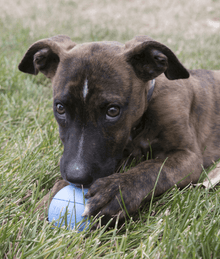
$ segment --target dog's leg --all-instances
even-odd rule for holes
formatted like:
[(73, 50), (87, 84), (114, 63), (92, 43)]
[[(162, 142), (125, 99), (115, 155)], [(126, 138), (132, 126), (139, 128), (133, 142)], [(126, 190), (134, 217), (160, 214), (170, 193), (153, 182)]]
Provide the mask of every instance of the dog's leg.
[[(188, 150), (183, 151), (178, 151), (167, 154), (167, 159), (163, 166), (163, 161), (158, 159), (146, 161), (141, 163), (126, 173), (116, 174), (103, 178), (97, 180), (90, 188), (86, 197), (90, 197), (85, 210), (84, 215), (96, 215), (98, 212), (100, 216), (104, 215), (106, 220), (109, 220), (112, 216), (120, 214), (122, 219), (125, 215), (122, 209), (123, 207), (121, 197), (122, 196), (128, 212), (131, 213), (136, 212), (143, 199), (150, 200), (152, 196), (152, 191), (158, 178), (157, 184), (155, 188), (154, 195), (157, 196), (162, 194), (176, 184), (180, 187), (184, 187), (191, 182), (195, 183), (198, 180), (202, 170), (201, 166), (202, 162), (202, 159), (192, 152)], [(186, 172), (190, 173), (186, 176)], [(157, 177), (160, 172), (159, 178)]]

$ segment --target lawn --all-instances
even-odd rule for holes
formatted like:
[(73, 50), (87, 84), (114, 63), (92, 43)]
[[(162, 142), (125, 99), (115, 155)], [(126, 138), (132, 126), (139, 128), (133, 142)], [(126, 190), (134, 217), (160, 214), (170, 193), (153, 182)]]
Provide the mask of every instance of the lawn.
[(59, 169), (59, 161), (63, 148), (59, 139), (58, 130), (52, 111), (52, 91), (49, 80), (40, 75), (36, 77), (20, 73), (17, 67), (28, 46), (39, 39), (59, 34), (65, 34), (78, 43), (87, 41), (114, 40), (125, 42), (137, 35), (148, 35), (170, 47), (187, 68), (220, 69), (220, 0), (181, 0), (177, 1), (165, 0), (96, 0), (92, 1), (84, 0), (34, 0), (30, 1), (18, 0), (1, 0), (0, 24), (0, 103), (2, 108), (0, 112), (0, 157), (0, 258), (159, 258), (220, 258), (220, 188), (206, 189), (190, 185), (182, 191), (175, 187), (161, 197), (154, 199), (152, 203), (143, 205), (137, 215), (126, 221), (123, 226), (111, 228), (104, 226), (99, 229), (80, 232), (63, 228), (53, 228), (47, 221), (47, 212), (43, 219), (34, 211), (38, 203), (60, 176)]

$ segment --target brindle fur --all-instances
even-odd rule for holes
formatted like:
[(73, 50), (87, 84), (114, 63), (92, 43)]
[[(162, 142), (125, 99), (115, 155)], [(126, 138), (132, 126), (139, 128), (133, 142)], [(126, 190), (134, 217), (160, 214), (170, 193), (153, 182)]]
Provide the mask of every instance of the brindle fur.
[[(128, 213), (136, 212), (143, 199), (149, 200), (161, 167), (162, 169), (155, 190), (155, 196), (160, 195), (176, 184), (181, 188), (191, 182), (196, 184), (202, 171), (202, 166), (207, 167), (220, 157), (220, 72), (216, 71), (196, 70), (186, 70), (170, 49), (146, 36), (138, 36), (124, 45), (117, 42), (101, 42), (87, 43), (78, 45), (72, 42), (68, 36), (59, 35), (51, 38), (38, 41), (30, 47), (19, 65), (21, 71), (35, 75), (40, 71), (52, 80), (54, 100), (54, 113), (59, 125), (60, 137), (64, 145), (64, 151), (60, 164), (61, 174), (64, 180), (90, 187), (88, 193), (89, 198), (84, 215), (104, 215), (106, 220), (115, 215), (120, 215), (120, 219), (124, 217), (120, 203), (121, 199), (120, 188)], [(115, 173), (120, 167), (123, 161), (131, 161), (134, 157), (138, 162), (142, 157), (142, 162), (124, 173)], [(106, 118), (106, 112), (110, 104), (120, 106), (120, 115), (115, 119)], [(153, 94), (149, 102), (148, 93), (153, 78), (157, 78)], [(60, 102), (66, 110), (62, 116), (56, 112), (56, 107)], [(88, 94), (82, 93), (86, 79), (88, 83)], [(63, 186), (62, 182), (60, 188), (55, 187), (57, 192)], [(166, 163), (162, 165), (167, 157)]]

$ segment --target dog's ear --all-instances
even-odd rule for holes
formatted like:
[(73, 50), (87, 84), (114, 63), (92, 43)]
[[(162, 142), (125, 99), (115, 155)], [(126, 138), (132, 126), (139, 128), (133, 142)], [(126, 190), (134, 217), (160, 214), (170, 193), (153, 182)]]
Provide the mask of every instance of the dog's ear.
[(154, 41), (145, 41), (134, 47), (125, 53), (126, 61), (130, 63), (133, 67), (136, 74), (141, 80), (147, 81), (155, 78), (164, 72), (167, 78), (171, 80), (188, 78), (189, 74), (187, 70), (180, 62), (172, 51), (164, 45), (158, 42)]
[(20, 63), (18, 67), (21, 72), (37, 75), (40, 70), (43, 74), (47, 77), (52, 79), (56, 73), (57, 67), (59, 63), (62, 56), (67, 51), (73, 48), (77, 44), (73, 42), (68, 36), (63, 35), (59, 35), (51, 38), (40, 40), (36, 42), (32, 45), (30, 47), (27, 51)]

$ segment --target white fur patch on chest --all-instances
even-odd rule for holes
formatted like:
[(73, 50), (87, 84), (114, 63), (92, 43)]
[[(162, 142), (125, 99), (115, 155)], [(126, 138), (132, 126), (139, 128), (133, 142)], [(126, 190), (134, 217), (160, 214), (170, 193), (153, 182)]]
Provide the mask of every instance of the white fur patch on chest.
[(85, 100), (88, 93), (88, 81), (86, 77), (83, 88), (83, 96), (84, 100)]

